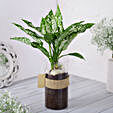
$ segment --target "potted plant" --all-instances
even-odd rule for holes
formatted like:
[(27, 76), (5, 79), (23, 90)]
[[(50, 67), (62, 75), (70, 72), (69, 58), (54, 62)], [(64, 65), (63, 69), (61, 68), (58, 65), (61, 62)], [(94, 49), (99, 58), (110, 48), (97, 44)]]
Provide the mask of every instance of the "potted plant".
[(108, 91), (113, 92), (113, 19), (109, 18), (105, 18), (103, 19), (98, 23), (93, 26), (91, 30), (92, 34), (92, 43), (98, 46), (98, 50), (102, 52), (102, 53), (107, 49), (109, 49), (112, 53), (112, 58), (108, 60), (108, 67), (107, 82), (107, 87)]
[[(76, 52), (64, 54), (61, 53), (66, 50), (72, 41), (79, 33), (83, 33), (84, 32), (88, 29), (92, 27), (95, 24), (91, 23), (87, 23), (83, 24), (84, 21), (81, 21), (77, 23), (75, 23), (64, 29), (63, 24), (61, 12), (59, 6), (57, 6), (57, 10), (55, 14), (54, 14), (52, 10), (49, 13), (45, 18), (42, 18), (40, 25), (40, 27), (36, 27), (30, 22), (28, 20), (22, 19), (22, 21), (30, 27), (36, 31), (29, 30), (31, 29), (26, 29), (20, 25), (15, 23), (13, 23), (14, 25), (23, 31), (34, 39), (34, 41), (29, 41), (31, 40), (25, 37), (17, 37), (11, 38), (11, 39), (20, 41), (24, 43), (40, 50), (48, 59), (51, 65), (51, 67), (50, 71), (46, 74), (45, 78), (46, 82), (45, 89), (45, 103), (47, 108), (56, 109), (63, 109), (67, 107), (68, 101), (68, 93), (69, 77), (68, 73), (64, 72), (62, 68), (62, 65), (59, 64), (59, 59), (61, 59), (63, 57), (68, 55), (77, 57), (81, 59), (84, 59), (84, 57), (80, 54)], [(48, 48), (45, 48), (43, 44), (43, 42), (45, 42), (48, 44)]]

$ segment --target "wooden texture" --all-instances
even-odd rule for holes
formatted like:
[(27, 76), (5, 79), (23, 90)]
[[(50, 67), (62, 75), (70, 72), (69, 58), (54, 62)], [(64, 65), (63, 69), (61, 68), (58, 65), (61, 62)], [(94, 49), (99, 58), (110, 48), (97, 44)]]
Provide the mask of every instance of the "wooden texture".
[(18, 97), (18, 101), (22, 102), (23, 104), (27, 104), (31, 109), (31, 113), (113, 113), (113, 93), (111, 93), (107, 92), (105, 84), (92, 80), (81, 78), (77, 76), (72, 76), (74, 75), (70, 76), (69, 96), (69, 105), (67, 109), (56, 111), (45, 108), (45, 98), (44, 87), (43, 89), (37, 88), (37, 77), (29, 79), (14, 83), (13, 85), (7, 88), (3, 88), (9, 90), (14, 96)]

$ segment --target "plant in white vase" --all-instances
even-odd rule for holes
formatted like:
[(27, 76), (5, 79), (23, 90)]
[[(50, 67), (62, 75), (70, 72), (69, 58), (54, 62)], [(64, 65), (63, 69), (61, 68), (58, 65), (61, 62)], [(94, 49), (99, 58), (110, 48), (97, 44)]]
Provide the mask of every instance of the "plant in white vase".
[(91, 30), (92, 34), (92, 44), (94, 44), (98, 46), (98, 50), (102, 52), (102, 53), (107, 49), (111, 50), (112, 52), (112, 59), (109, 59), (108, 62), (108, 66), (107, 81), (107, 90), (111, 92), (113, 92), (113, 18), (105, 18), (103, 19), (98, 23), (93, 26)]

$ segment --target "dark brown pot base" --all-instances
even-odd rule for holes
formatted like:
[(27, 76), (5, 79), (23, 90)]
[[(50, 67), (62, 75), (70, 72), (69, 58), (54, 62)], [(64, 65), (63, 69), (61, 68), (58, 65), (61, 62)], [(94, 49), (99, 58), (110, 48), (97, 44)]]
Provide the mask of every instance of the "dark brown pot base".
[[(65, 109), (68, 105), (68, 87), (63, 89), (52, 89), (45, 87), (45, 106), (50, 109), (58, 110)], [(46, 78), (54, 80), (62, 80), (68, 77), (69, 75), (66, 73), (61, 73), (63, 74), (59, 74), (55, 76), (49, 75), (47, 73)]]
[(68, 103), (67, 102), (68, 92), (68, 88), (60, 89), (55, 89), (57, 90), (53, 89), (50, 89), (46, 87), (45, 90), (46, 98), (45, 103), (46, 107), (51, 109), (60, 110), (66, 108)]

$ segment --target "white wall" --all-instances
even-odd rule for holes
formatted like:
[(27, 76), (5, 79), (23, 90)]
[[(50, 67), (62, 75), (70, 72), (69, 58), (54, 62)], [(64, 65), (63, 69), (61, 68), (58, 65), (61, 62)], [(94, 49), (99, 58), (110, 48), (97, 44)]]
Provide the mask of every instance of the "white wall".
[[(68, 49), (68, 51), (77, 51), (81, 53), (85, 56), (86, 60), (85, 62), (74, 58), (70, 57), (71, 60), (70, 61), (69, 72), (80, 76), (98, 80), (104, 82), (106, 82), (107, 64), (107, 62), (110, 57), (111, 59), (111, 53), (109, 50), (105, 52), (103, 56), (98, 52), (96, 51), (97, 47), (96, 47), (90, 43), (91, 38), (91, 34), (89, 30), (86, 31), (86, 32), (78, 36), (72, 43)], [(96, 23), (97, 22), (104, 17), (111, 17), (112, 16), (113, 18), (113, 0), (59, 0), (59, 3), (62, 9), (63, 14), (64, 22), (65, 27), (75, 22), (79, 21), (84, 20), (87, 22), (92, 22)]]
[[(11, 44), (19, 55), (20, 69), (20, 70), (18, 74), (18, 80), (34, 76), (38, 76), (36, 75), (41, 72), (42, 68), (43, 65), (45, 69), (44, 64), (46, 60), (44, 56), (40, 52), (35, 50), (30, 47), (24, 45), (24, 44), (14, 41), (10, 41), (9, 38), (13, 36), (26, 36), (26, 35), (11, 24), (13, 22), (21, 23), (23, 26), (23, 24), (20, 20), (21, 18), (25, 18), (31, 20), (32, 20), (35, 25), (39, 25), (42, 16), (46, 15), (48, 11), (52, 8), (54, 11), (56, 8), (56, 0), (0, 0), (0, 41), (5, 41)], [(66, 52), (72, 51), (71, 52), (75, 51), (79, 52), (83, 54), (87, 60), (85, 62), (80, 60), (76, 58), (70, 57), (69, 69), (69, 73), (71, 73), (80, 76), (98, 80), (101, 81), (106, 82), (106, 77), (107, 59), (111, 57), (111, 53), (110, 51), (106, 51), (104, 55), (102, 56), (96, 51), (96, 47), (90, 44), (91, 36), (89, 29), (88, 31), (83, 34), (79, 35), (72, 43)], [(59, 2), (59, 3), (62, 9), (64, 21), (64, 25), (66, 28), (66, 26), (78, 21), (83, 20), (87, 22), (95, 22), (99, 21), (102, 17), (107, 16), (112, 16), (113, 12), (112, 7), (113, 1), (111, 0), (62, 0), (62, 5), (60, 1)]]
[[(16, 22), (22, 25), (26, 25), (22, 22), (19, 20), (22, 18), (27, 19), (31, 21), (36, 25), (38, 26), (41, 20), (41, 17), (47, 14), (50, 10), (51, 9), (55, 10), (56, 8), (56, 1), (54, 0), (0, 0), (0, 41), (4, 41), (9, 43), (13, 46), (19, 57), (20, 69), (19, 73), (18, 74), (18, 80), (34, 76), (37, 76), (40, 71), (41, 69), (42, 71), (41, 65), (42, 67), (42, 62), (45, 62), (45, 58), (42, 54), (41, 52), (37, 51), (34, 49), (19, 42), (13, 41), (10, 40), (10, 37), (17, 36), (27, 36), (27, 35), (19, 30), (14, 26), (11, 24), (14, 22)], [(28, 26), (24, 26), (26, 27)]]

